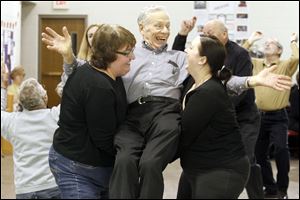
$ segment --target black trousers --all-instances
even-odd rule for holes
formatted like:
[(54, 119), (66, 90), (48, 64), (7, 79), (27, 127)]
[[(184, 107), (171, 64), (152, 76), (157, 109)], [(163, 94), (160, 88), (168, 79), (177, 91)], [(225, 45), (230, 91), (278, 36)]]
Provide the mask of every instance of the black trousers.
[(183, 169), (180, 179), (178, 189), (177, 198), (180, 199), (237, 199), (243, 190), (247, 181), (249, 173), (249, 162), (246, 156), (236, 161), (231, 163), (227, 166), (219, 166), (215, 168), (209, 169)]
[[(257, 142), (256, 149), (256, 155), (258, 164), (260, 164), (262, 169), (263, 181), (266, 190), (272, 193), (276, 193), (278, 189), (286, 193), (288, 188), (289, 183), (289, 179), (288, 175), (290, 167), (289, 159), (288, 140), (288, 118), (287, 113), (285, 109), (280, 109), (282, 110), (267, 112), (261, 112), (261, 125), (260, 134)], [(277, 174), (277, 183), (273, 177), (272, 167), (269, 158), (269, 149), (270, 145), (274, 145), (274, 155), (278, 173)]]
[[(250, 164), (250, 171), (248, 180), (246, 184), (246, 189), (249, 199), (264, 199), (263, 192), (263, 182), (262, 177), (261, 170), (260, 166), (256, 163), (255, 150), (257, 139), (259, 134), (260, 124), (260, 115), (257, 109), (256, 105), (253, 106), (247, 109), (247, 111), (242, 112), (238, 113), (238, 122), (240, 127), (240, 131), (247, 156), (249, 160)], [(184, 177), (181, 177), (179, 184), (181, 186), (178, 188), (177, 199), (188, 199), (192, 197), (191, 194), (192, 191)]]
[(176, 153), (178, 146), (178, 142), (180, 131), (180, 115), (181, 107), (179, 102), (170, 103), (158, 102), (149, 102), (144, 104), (135, 106), (129, 108), (128, 116), (125, 123), (121, 127), (120, 131), (115, 135), (115, 145), (117, 150), (117, 154), (114, 169), (111, 178), (109, 196), (114, 199), (119, 198), (124, 199), (131, 198), (161, 199), (163, 197), (164, 185), (162, 172), (173, 158)]
[(246, 189), (249, 199), (264, 199), (263, 190), (263, 182), (262, 177), (261, 170), (260, 166), (256, 163), (255, 149), (257, 140), (259, 135), (260, 125), (260, 114), (255, 104), (251, 107), (249, 107), (245, 110), (241, 112), (237, 113), (237, 118), (243, 143), (245, 148), (246, 154), (249, 159), (250, 163), (250, 172), (248, 181), (246, 185)]

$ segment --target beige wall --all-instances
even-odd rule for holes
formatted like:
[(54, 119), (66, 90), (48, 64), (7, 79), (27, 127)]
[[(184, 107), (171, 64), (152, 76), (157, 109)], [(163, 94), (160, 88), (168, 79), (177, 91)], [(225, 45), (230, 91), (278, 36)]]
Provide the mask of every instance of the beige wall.
[[(120, 24), (133, 32), (139, 41), (141, 38), (136, 21), (139, 11), (144, 7), (148, 5), (161, 5), (166, 6), (171, 18), (171, 35), (169, 41), (171, 47), (173, 40), (179, 29), (181, 20), (192, 17), (193, 13), (193, 1), (184, 2), (164, 1), (125, 2), (120, 1), (110, 2), (105, 1), (97, 2), (69, 2), (69, 10), (52, 10), (52, 2), (45, 2), (31, 1), (35, 4), (23, 3), (22, 12), (22, 17), (21, 58), (21, 62), (26, 68), (27, 77), (33, 77), (38, 78), (38, 43), (41, 37), (38, 34), (38, 15), (88, 15), (88, 24), (105, 22), (106, 23)], [(284, 44), (284, 51), (283, 58), (285, 58), (290, 54), (289, 43), (290, 33), (299, 31), (299, 2), (252, 2), (248, 1), (249, 13), (249, 21), (250, 31), (261, 30), (265, 32), (266, 36), (275, 36)]]

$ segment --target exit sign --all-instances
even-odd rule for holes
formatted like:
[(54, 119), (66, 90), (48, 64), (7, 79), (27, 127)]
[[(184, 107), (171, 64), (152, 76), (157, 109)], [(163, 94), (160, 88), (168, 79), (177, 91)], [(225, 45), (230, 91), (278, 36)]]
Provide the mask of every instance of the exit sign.
[(53, 9), (68, 9), (68, 2), (66, 1), (53, 1)]

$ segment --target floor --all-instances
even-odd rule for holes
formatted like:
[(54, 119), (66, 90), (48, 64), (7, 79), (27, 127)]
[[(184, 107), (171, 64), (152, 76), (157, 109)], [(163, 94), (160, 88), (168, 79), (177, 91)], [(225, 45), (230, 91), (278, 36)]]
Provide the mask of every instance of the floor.
[[(15, 198), (13, 179), (13, 164), (11, 156), (6, 156), (3, 158), (1, 158), (1, 199), (10, 199)], [(176, 198), (176, 194), (179, 176), (180, 176), (181, 170), (178, 160), (168, 166), (164, 172), (165, 188), (164, 199), (172, 199)], [(291, 159), (290, 179), (290, 183), (288, 193), (290, 199), (299, 199), (299, 159)], [(242, 199), (248, 199), (245, 190), (239, 198)], [(272, 161), (273, 169), (276, 169), (274, 161), (273, 163)]]

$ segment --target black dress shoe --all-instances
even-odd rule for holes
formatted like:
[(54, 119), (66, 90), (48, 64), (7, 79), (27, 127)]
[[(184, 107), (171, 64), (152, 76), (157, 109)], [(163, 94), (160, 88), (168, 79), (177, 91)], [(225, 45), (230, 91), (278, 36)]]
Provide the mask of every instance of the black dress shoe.
[(272, 191), (264, 190), (264, 199), (277, 199), (278, 197), (277, 191)]
[(277, 195), (278, 197), (278, 199), (288, 199), (288, 196), (286, 192), (280, 191), (279, 191)]

